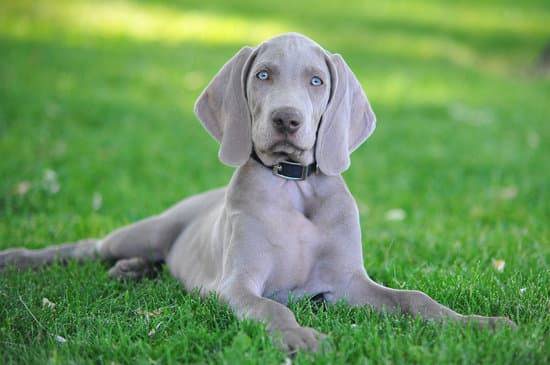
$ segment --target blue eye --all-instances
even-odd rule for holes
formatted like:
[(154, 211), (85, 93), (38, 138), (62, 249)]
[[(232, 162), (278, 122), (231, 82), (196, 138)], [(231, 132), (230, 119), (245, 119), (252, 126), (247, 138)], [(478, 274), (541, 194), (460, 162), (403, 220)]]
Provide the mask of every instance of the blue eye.
[(258, 79), (263, 81), (269, 79), (269, 73), (267, 71), (263, 70), (256, 74), (256, 76)]
[(323, 84), (323, 83), (322, 79), (316, 76), (315, 76), (310, 80), (310, 84), (314, 86), (319, 86)]

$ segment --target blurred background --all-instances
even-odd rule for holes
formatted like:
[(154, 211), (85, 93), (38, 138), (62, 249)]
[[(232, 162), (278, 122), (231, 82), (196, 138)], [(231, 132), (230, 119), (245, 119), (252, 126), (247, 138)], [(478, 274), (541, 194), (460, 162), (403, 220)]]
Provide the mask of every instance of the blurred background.
[(341, 53), (361, 81), (378, 118), (378, 128), (369, 141), (353, 155), (352, 168), (344, 175), (360, 205), (366, 244), (377, 247), (365, 259), (391, 268), (394, 250), (398, 250), (411, 260), (425, 260), (437, 253), (443, 261), (470, 260), (483, 252), (485, 259), (515, 254), (519, 238), (532, 245), (520, 255), (546, 260), (548, 256), (548, 154), (550, 81), (548, 76), (549, 8), (547, 1), (345, 1), (153, 1), (138, 0), (92, 1), (82, 0), (0, 1), (0, 204), (0, 241), (2, 245), (24, 244), (31, 247), (91, 235), (102, 235), (117, 226), (158, 212), (185, 196), (226, 184), (233, 170), (217, 161), (217, 145), (201, 127), (192, 111), (194, 100), (218, 69), (243, 45), (254, 45), (276, 34), (291, 31), (304, 33), (331, 51)]

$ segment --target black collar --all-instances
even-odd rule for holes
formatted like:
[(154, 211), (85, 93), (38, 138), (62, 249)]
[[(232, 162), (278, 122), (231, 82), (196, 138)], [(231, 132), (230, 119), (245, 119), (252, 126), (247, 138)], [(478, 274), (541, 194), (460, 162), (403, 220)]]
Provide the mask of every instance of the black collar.
[(272, 166), (268, 166), (263, 163), (258, 156), (254, 150), (252, 151), (251, 157), (265, 167), (272, 170), (273, 174), (284, 179), (291, 180), (304, 180), (312, 174), (317, 172), (318, 168), (315, 162), (309, 165), (305, 166), (295, 162), (287, 161), (283, 161), (276, 164)]

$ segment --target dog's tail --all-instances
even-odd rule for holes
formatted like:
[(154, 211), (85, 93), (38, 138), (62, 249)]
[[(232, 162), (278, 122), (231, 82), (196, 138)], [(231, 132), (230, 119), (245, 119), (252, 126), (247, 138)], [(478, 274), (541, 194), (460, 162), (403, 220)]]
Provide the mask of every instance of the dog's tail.
[(99, 258), (98, 247), (99, 239), (86, 239), (71, 243), (66, 243), (39, 249), (32, 250), (23, 248), (17, 248), (0, 251), (0, 272), (11, 266), (20, 269), (34, 268), (47, 265), (56, 262), (64, 263), (70, 260), (83, 261), (91, 260)]

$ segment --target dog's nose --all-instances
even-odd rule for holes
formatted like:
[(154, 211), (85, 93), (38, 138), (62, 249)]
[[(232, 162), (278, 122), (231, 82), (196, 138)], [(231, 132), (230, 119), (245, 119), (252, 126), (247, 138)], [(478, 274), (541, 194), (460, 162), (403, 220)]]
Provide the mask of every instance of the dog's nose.
[(272, 112), (271, 116), (273, 126), (278, 132), (283, 133), (287, 133), (291, 134), (296, 132), (302, 124), (303, 119), (301, 113), (294, 108), (288, 107), (278, 109)]

